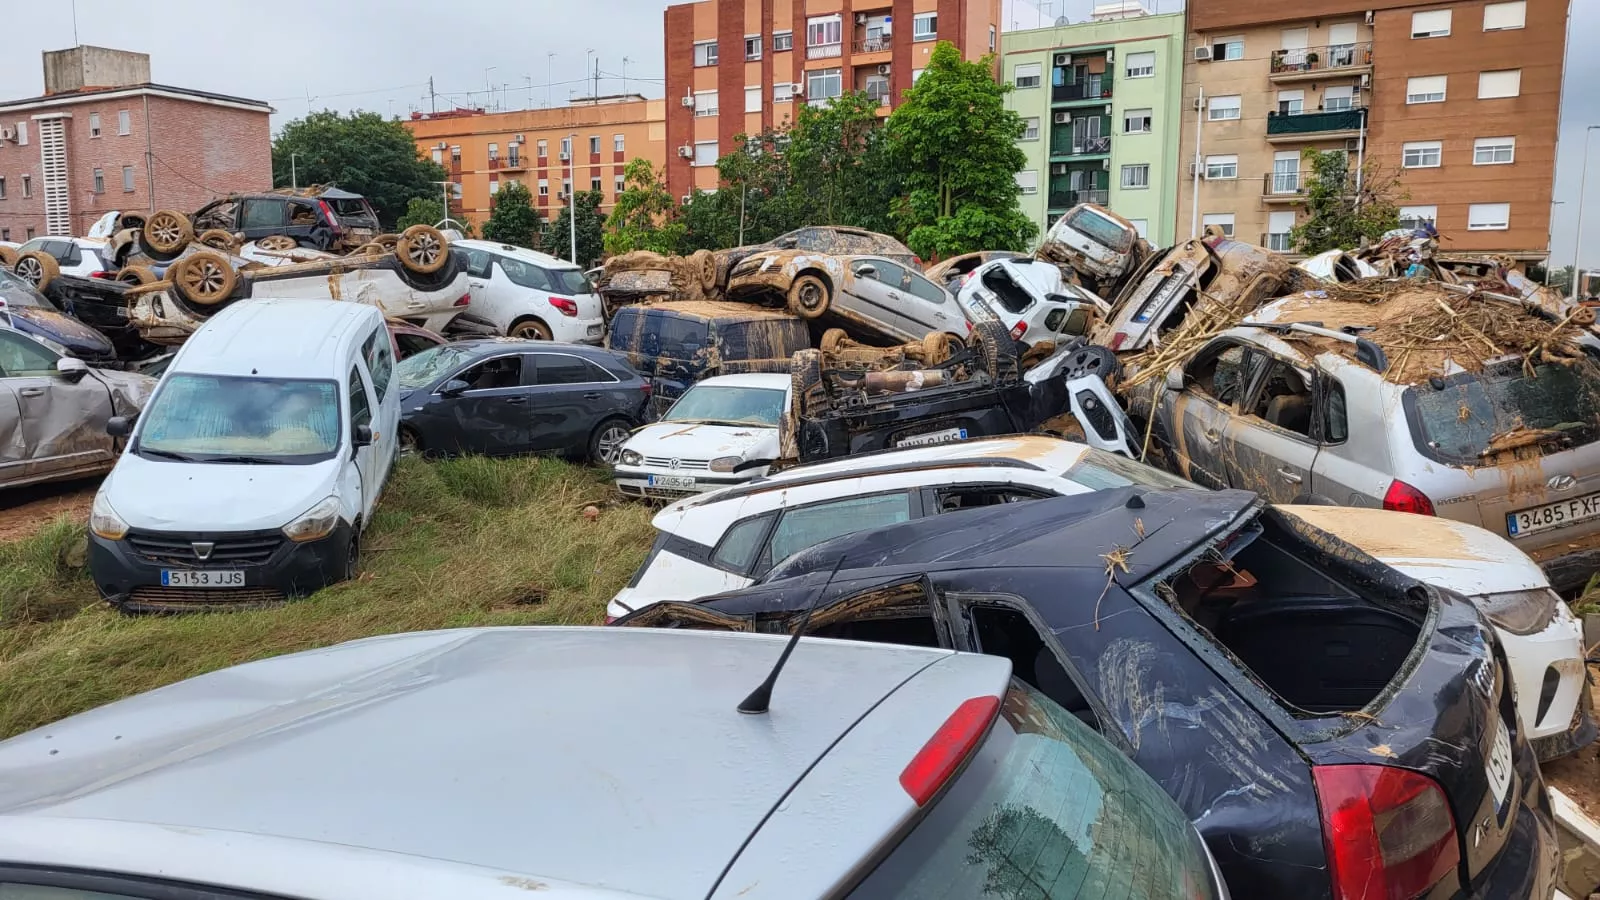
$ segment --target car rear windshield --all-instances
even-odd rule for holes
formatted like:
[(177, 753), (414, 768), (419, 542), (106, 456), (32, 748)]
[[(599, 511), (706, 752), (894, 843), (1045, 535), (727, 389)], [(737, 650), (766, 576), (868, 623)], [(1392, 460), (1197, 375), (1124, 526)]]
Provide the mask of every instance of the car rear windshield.
[(171, 373), (141, 416), (137, 452), (143, 458), (206, 462), (307, 464), (331, 458), (339, 445), (339, 386), (334, 380), (300, 380)]
[(699, 384), (687, 391), (673, 406), (662, 421), (736, 425), (761, 425), (777, 427), (785, 405), (785, 391), (778, 389)]
[(724, 361), (736, 361), (764, 359), (788, 359), (796, 352), (811, 347), (811, 340), (807, 326), (799, 319), (773, 318), (750, 321), (717, 322), (717, 335), (719, 351)]
[(1151, 779), (1074, 716), (1029, 687), (1014, 681), (994, 727), (957, 780), (898, 846), (848, 895), (854, 900), (889, 898), (1018, 898), (1058, 900), (1123, 897), (1177, 897), (1207, 900), (1215, 897), (1199, 839), (1180, 809)]
[(364, 218), (372, 216), (371, 208), (364, 199), (356, 198), (352, 199), (324, 199), (337, 216), (344, 218), (349, 217)]
[(587, 276), (581, 271), (577, 269), (556, 269), (550, 271), (551, 279), (558, 291), (570, 294), (588, 294), (593, 293), (593, 288)]
[(1133, 239), (1127, 227), (1092, 209), (1085, 208), (1078, 211), (1068, 223), (1071, 228), (1090, 237), (1098, 243), (1120, 253), (1131, 249)]
[(464, 348), (444, 345), (434, 347), (400, 361), (396, 368), (396, 378), (402, 390), (417, 390), (431, 385), (439, 378), (469, 361), (473, 356), (473, 351)]
[(1177, 476), (1117, 454), (1093, 448), (1087, 448), (1079, 459), (1063, 473), (1063, 478), (1094, 490), (1103, 490), (1137, 485), (1160, 489), (1198, 489), (1196, 485)]
[(1405, 406), (1421, 452), (1439, 461), (1459, 465), (1475, 465), (1499, 451), (1535, 443), (1564, 449), (1590, 444), (1600, 437), (1600, 367), (1587, 361), (1570, 364), (1549, 363), (1535, 366), (1528, 375), (1519, 359), (1480, 374), (1462, 373), (1435, 382), (1415, 385), (1405, 391)]

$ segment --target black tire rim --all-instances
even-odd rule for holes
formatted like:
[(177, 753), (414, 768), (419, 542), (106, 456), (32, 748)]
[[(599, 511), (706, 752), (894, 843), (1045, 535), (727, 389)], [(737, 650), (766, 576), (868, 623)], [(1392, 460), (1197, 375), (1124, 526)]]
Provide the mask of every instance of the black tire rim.
[(620, 459), (623, 446), (630, 436), (629, 430), (617, 423), (613, 423), (602, 428), (601, 433), (597, 436), (595, 456), (599, 462), (614, 466)]

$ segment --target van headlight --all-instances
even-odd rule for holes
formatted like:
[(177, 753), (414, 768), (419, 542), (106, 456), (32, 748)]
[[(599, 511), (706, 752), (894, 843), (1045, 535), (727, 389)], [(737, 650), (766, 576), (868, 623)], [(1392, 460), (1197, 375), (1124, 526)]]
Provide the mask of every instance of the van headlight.
[(629, 449), (623, 449), (620, 460), (623, 465), (632, 466), (640, 466), (643, 462), (643, 456), (639, 452)]
[(103, 491), (96, 494), (92, 505), (89, 522), (90, 530), (97, 536), (107, 540), (119, 540), (127, 534), (129, 526), (116, 512), (109, 503)]
[(720, 473), (730, 473), (736, 470), (744, 461), (743, 457), (735, 456), (727, 456), (714, 459), (710, 461), (709, 466), (710, 471)]
[(1495, 625), (1515, 634), (1530, 635), (1538, 633), (1548, 627), (1555, 614), (1556, 604), (1560, 602), (1558, 596), (1548, 588), (1535, 589), (1491, 594), (1477, 598), (1477, 603), (1488, 619)]
[(332, 533), (340, 518), (340, 504), (337, 497), (329, 496), (316, 504), (284, 526), (281, 531), (288, 539), (297, 543), (322, 539)]

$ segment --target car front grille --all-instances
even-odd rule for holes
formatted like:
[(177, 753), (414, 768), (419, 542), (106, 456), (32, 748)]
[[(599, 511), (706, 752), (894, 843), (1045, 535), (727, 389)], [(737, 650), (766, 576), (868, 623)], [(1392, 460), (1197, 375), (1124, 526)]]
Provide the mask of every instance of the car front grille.
[[(161, 564), (192, 566), (258, 565), (266, 562), (285, 541), (280, 531), (209, 535), (190, 533), (156, 532), (130, 532), (126, 539), (131, 548), (144, 559)], [(209, 554), (204, 560), (194, 546), (196, 543), (213, 545)]]
[(212, 589), (176, 588), (151, 586), (134, 588), (128, 596), (128, 603), (146, 610), (169, 610), (173, 611), (208, 608), (222, 608), (241, 609), (275, 605), (284, 601), (285, 595), (279, 590), (267, 588)]
[(670, 489), (647, 486), (619, 485), (620, 492), (625, 495), (654, 500), (673, 501), (696, 495), (697, 491), (677, 489)]
[(683, 470), (690, 470), (709, 471), (709, 460), (683, 459), (675, 459), (668, 457), (645, 457), (644, 464), (649, 467), (669, 469), (674, 471)]

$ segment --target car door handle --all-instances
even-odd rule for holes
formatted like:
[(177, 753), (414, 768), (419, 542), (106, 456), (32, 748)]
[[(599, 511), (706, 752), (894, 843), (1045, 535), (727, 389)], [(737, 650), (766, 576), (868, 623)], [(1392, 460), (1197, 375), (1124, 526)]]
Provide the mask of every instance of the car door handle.
[(41, 386), (36, 388), (26, 388), (19, 390), (20, 396), (27, 397), (35, 397), (43, 395), (45, 391)]
[(510, 397), (505, 398), (505, 402), (510, 405), (521, 405), (527, 403), (527, 398), (523, 397)]
[(1280, 468), (1276, 471), (1284, 480), (1292, 484), (1300, 484), (1303, 480), (1302, 476), (1295, 472), (1286, 468)]
[(481, 281), (475, 280), (470, 280), (469, 283), (470, 286), (476, 288), (482, 288), (486, 287), (486, 283)]
[(583, 394), (583, 399), (588, 400), (597, 400), (602, 399), (603, 394), (596, 392), (591, 392)]
[(1219, 438), (1219, 432), (1214, 429), (1208, 429), (1203, 432), (1203, 437), (1210, 442), (1216, 442)]

